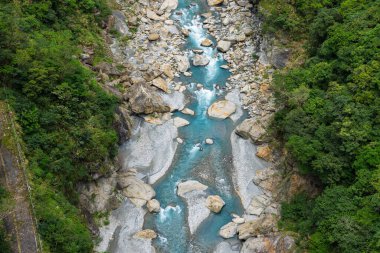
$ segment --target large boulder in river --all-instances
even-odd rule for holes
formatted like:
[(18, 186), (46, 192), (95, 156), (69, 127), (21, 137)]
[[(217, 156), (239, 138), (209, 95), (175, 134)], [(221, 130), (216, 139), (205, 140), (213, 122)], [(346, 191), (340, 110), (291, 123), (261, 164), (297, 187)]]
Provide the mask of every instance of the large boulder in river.
[(207, 197), (206, 201), (206, 205), (211, 211), (215, 213), (219, 213), (225, 204), (225, 203), (221, 197), (217, 195), (211, 195)]
[(227, 52), (229, 50), (231, 46), (231, 42), (230, 41), (226, 41), (222, 40), (220, 41), (218, 41), (217, 48), (219, 51), (223, 52)]
[(224, 238), (226, 239), (231, 238), (235, 236), (237, 232), (237, 224), (233, 222), (230, 222), (220, 228), (219, 235)]
[(214, 103), (208, 108), (208, 115), (211, 117), (217, 118), (224, 119), (228, 117), (236, 111), (236, 105), (233, 103), (227, 100), (222, 100)]
[(153, 239), (157, 238), (157, 236), (156, 232), (150, 229), (144, 229), (146, 230), (142, 230), (133, 235), (134, 238), (145, 239)]
[(138, 84), (133, 86), (129, 89), (125, 95), (125, 99), (129, 102), (132, 112), (139, 114), (150, 114), (155, 112), (160, 113), (170, 112), (170, 108), (157, 93), (158, 92), (147, 86), (142, 84)]
[(213, 44), (213, 42), (209, 39), (205, 38), (207, 39), (202, 40), (201, 45), (201, 46), (208, 47), (212, 46)]
[(249, 119), (245, 119), (240, 125), (239, 124), (235, 130), (235, 133), (241, 137), (245, 139), (249, 139), (250, 138), (254, 143), (258, 144), (262, 143), (264, 134), (265, 134), (265, 129), (263, 125), (258, 120), (251, 118)]
[(177, 195), (183, 197), (184, 197), (185, 194), (192, 191), (203, 191), (207, 189), (209, 187), (197, 181), (193, 180), (187, 180), (189, 181), (182, 182), (178, 184), (177, 189)]
[(196, 66), (204, 66), (208, 65), (210, 61), (207, 57), (208, 56), (196, 54), (195, 55), (193, 58), (193, 65)]
[(154, 197), (156, 193), (152, 187), (136, 177), (137, 172), (133, 169), (129, 169), (131, 170), (120, 172), (118, 173), (117, 182), (118, 186), (122, 191), (123, 195), (129, 198), (134, 205), (138, 207), (141, 207)]
[(152, 199), (147, 202), (147, 207), (150, 213), (151, 212), (159, 212), (160, 210), (160, 205), (159, 201), (155, 199)]
[(152, 85), (167, 93), (169, 93), (169, 90), (167, 82), (163, 79), (163, 78), (159, 77), (157, 78), (152, 81)]
[(223, 3), (224, 0), (209, 0), (207, 1), (209, 6), (215, 6), (220, 4)]

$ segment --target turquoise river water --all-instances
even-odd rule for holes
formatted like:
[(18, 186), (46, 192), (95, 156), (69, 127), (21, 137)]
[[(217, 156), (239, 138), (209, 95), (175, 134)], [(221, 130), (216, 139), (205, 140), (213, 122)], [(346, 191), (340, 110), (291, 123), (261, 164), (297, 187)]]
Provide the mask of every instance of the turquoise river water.
[[(188, 120), (191, 124), (179, 129), (179, 135), (185, 142), (179, 146), (170, 169), (165, 176), (154, 185), (156, 192), (156, 197), (161, 204), (162, 210), (157, 214), (146, 214), (144, 228), (151, 228), (158, 232), (159, 238), (154, 241), (154, 245), (158, 252), (173, 253), (198, 252), (211, 252), (222, 239), (218, 234), (220, 227), (231, 221), (231, 213), (242, 214), (241, 202), (234, 189), (231, 178), (232, 168), (232, 159), (230, 138), (231, 133), (238, 122), (234, 122), (230, 119), (220, 120), (208, 117), (207, 108), (215, 101), (222, 98), (226, 95), (225, 84), (230, 72), (219, 67), (227, 63), (223, 59), (222, 54), (217, 52), (216, 47), (201, 47), (200, 44), (203, 39), (208, 38), (215, 41), (202, 26), (202, 18), (200, 14), (210, 11), (205, 0), (192, 1), (186, 0), (180, 0), (178, 8), (173, 13), (171, 18), (181, 26), (190, 30), (190, 35), (185, 43), (184, 50), (189, 51), (189, 59), (193, 57), (191, 49), (202, 49), (211, 61), (207, 66), (201, 67), (191, 66), (192, 77), (181, 76), (180, 80), (188, 86), (186, 93), (191, 99), (187, 107), (195, 111), (195, 116), (184, 115), (178, 112), (175, 116), (179, 116)], [(191, 179), (198, 181), (208, 186), (207, 193), (220, 195), (226, 203), (220, 214), (211, 213), (192, 236), (187, 225), (187, 209), (184, 200), (176, 194), (176, 187), (179, 182)], [(205, 144), (205, 138), (211, 138), (215, 141), (213, 145)], [(197, 89), (196, 84), (203, 84), (204, 89)], [(214, 11), (212, 15), (218, 15)]]

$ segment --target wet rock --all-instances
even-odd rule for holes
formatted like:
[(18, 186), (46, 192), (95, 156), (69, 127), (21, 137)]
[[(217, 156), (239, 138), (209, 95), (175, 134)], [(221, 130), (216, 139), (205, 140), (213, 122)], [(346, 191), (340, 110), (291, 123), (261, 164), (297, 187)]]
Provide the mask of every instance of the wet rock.
[(142, 230), (138, 232), (133, 235), (134, 238), (145, 239), (153, 239), (157, 238), (157, 236), (156, 232), (150, 229), (144, 229), (146, 230)]
[(181, 112), (188, 115), (192, 115), (193, 116), (195, 114), (194, 111), (188, 108), (184, 108)]
[(150, 213), (151, 212), (160, 212), (160, 205), (159, 201), (155, 199), (152, 199), (147, 202), (147, 207)]
[(224, 238), (226, 239), (231, 238), (235, 236), (237, 232), (237, 224), (233, 222), (230, 222), (220, 228), (219, 235)]
[(192, 51), (196, 54), (203, 54), (204, 50), (200, 49), (192, 49)]
[(155, 41), (160, 39), (160, 35), (156, 33), (151, 33), (153, 34), (149, 34), (148, 39), (150, 41)]
[(213, 42), (209, 39), (204, 39), (203, 41), (202, 39), (201, 46), (208, 47), (209, 47), (213, 45)]
[(227, 52), (229, 50), (231, 46), (231, 42), (230, 41), (226, 41), (222, 40), (220, 41), (218, 41), (217, 48), (219, 51), (223, 52)]
[(236, 128), (235, 133), (242, 137), (242, 138), (246, 139), (250, 138), (253, 142), (258, 144), (262, 142), (263, 140), (263, 136), (266, 132), (264, 127), (257, 119), (249, 118), (251, 119), (246, 119)]
[(233, 103), (227, 100), (222, 100), (214, 103), (208, 108), (208, 115), (211, 117), (217, 118), (224, 119), (228, 117), (236, 111), (236, 105)]
[(220, 4), (223, 3), (224, 0), (207, 0), (209, 6), (215, 6)]
[(208, 65), (210, 61), (207, 56), (196, 54), (193, 58), (193, 65), (196, 66), (204, 66)]
[(213, 139), (209, 138), (206, 138), (205, 143), (209, 145), (212, 145), (214, 143)]
[(188, 29), (184, 28), (182, 28), (181, 31), (184, 36), (187, 37), (190, 35), (190, 31)]
[(185, 126), (190, 124), (190, 122), (182, 118), (178, 117), (177, 117), (173, 119), (174, 126), (179, 127), (177, 128)]
[(123, 195), (129, 198), (134, 205), (138, 207), (141, 207), (146, 204), (148, 200), (152, 199), (155, 195), (155, 191), (152, 187), (136, 177), (136, 170), (130, 169), (131, 170), (120, 172), (118, 173), (117, 180), (118, 187), (122, 190)]
[(166, 104), (164, 102), (160, 96), (151, 88), (142, 84), (137, 84), (139, 85), (135, 85), (129, 89), (124, 98), (127, 99), (131, 108), (132, 112), (139, 114), (150, 114), (155, 112), (160, 113), (170, 112), (170, 107)]
[(167, 84), (165, 80), (163, 78), (159, 77), (157, 78), (152, 81), (152, 85), (167, 93), (169, 93), (169, 89)]
[(225, 204), (225, 203), (221, 197), (217, 195), (211, 195), (207, 197), (206, 201), (206, 205), (211, 211), (215, 213), (219, 213)]
[(183, 139), (182, 139), (178, 137), (177, 136), (176, 141), (180, 144), (182, 144), (184, 142)]

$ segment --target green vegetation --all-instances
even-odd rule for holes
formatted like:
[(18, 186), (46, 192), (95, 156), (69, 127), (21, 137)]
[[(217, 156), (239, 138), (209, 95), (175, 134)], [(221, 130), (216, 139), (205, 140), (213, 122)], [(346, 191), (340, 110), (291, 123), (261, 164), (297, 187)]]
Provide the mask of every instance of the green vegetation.
[(0, 224), (0, 252), (5, 253), (11, 253), (11, 247), (10, 249), (9, 239), (4, 226), (3, 221), (2, 219), (8, 210), (9, 206), (10, 198), (9, 194), (1, 185), (0, 187), (0, 219), (1, 217)]
[(284, 203), (280, 225), (285, 229), (297, 231), (300, 235), (300, 247), (312, 252), (380, 252), (380, 1), (371, 0), (366, 1), (356, 0), (297, 0), (293, 1), (265, 0), (260, 3), (262, 11), (267, 18), (266, 26), (268, 31), (282, 30), (280, 33), (287, 33), (297, 39), (306, 39), (308, 58), (303, 65), (277, 75), (275, 79), (275, 86), (279, 103), (283, 104), (283, 109), (278, 112), (273, 125), (279, 138), (282, 138), (292, 157), (296, 162), (301, 172), (315, 176), (320, 182), (324, 189), (320, 195), (313, 199), (303, 194), (297, 196), (289, 203)]
[(106, 94), (96, 81), (93, 73), (78, 61), (82, 46), (93, 48), (95, 52), (94, 63), (105, 59), (105, 55), (99, 28), (110, 12), (103, 0), (74, 0), (6, 1), (0, 0), (0, 79), (1, 85), (0, 98), (8, 102), (16, 113), (17, 121), (22, 130), (22, 138), (25, 144), (25, 151), (29, 164), (39, 232), (42, 237), (45, 252), (92, 252), (92, 239), (84, 220), (76, 206), (77, 202), (75, 187), (79, 181), (88, 180), (93, 172), (103, 173), (107, 172), (107, 163), (116, 153), (116, 134), (112, 127), (114, 110), (117, 103), (116, 99)]

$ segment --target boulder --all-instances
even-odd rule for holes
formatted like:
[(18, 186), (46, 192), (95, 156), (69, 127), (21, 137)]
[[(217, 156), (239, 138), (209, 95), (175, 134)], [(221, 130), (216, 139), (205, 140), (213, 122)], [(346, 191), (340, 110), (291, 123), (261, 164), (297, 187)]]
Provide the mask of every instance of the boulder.
[(220, 4), (223, 3), (224, 0), (207, 0), (209, 6), (215, 6)]
[(188, 115), (193, 115), (191, 116), (195, 115), (194, 111), (188, 108), (184, 108), (181, 112)]
[(154, 197), (156, 193), (152, 187), (136, 177), (136, 170), (130, 169), (131, 170), (120, 172), (118, 173), (117, 182), (118, 187), (122, 190), (123, 195), (129, 198), (134, 205), (138, 207), (141, 207)]
[(218, 41), (217, 48), (219, 51), (223, 52), (227, 52), (229, 50), (231, 46), (231, 42), (230, 41), (226, 41), (222, 40), (220, 41)]
[(187, 180), (189, 181), (182, 182), (177, 185), (177, 195), (183, 197), (184, 197), (185, 194), (192, 191), (203, 191), (207, 189), (209, 187), (197, 181), (193, 180)]
[(202, 39), (201, 46), (208, 47), (209, 47), (213, 45), (213, 42), (209, 39), (204, 39), (203, 41)]
[(189, 121), (186, 120), (182, 118), (178, 117), (174, 118), (173, 121), (174, 127), (175, 125), (178, 129), (178, 127), (182, 127), (190, 124)]
[(138, 232), (133, 235), (134, 238), (145, 239), (153, 239), (157, 238), (157, 236), (156, 232), (150, 229), (144, 229), (146, 230), (142, 230)]
[(164, 12), (169, 12), (177, 8), (178, 4), (178, 0), (165, 0), (162, 4), (159, 10), (161, 13)]
[(211, 195), (207, 197), (206, 201), (206, 205), (211, 211), (215, 213), (219, 213), (225, 204), (225, 203), (221, 197), (217, 195)]
[(150, 213), (151, 212), (160, 212), (160, 205), (159, 201), (155, 199), (150, 199), (152, 200), (147, 201), (147, 207)]
[(204, 66), (208, 65), (210, 61), (207, 56), (202, 55), (198, 54), (195, 54), (194, 58), (193, 56), (193, 65), (196, 66)]
[(156, 33), (151, 33), (150, 35), (149, 33), (148, 40), (151, 41), (155, 41), (160, 39), (160, 35)]
[(217, 118), (224, 119), (228, 117), (236, 111), (236, 105), (233, 103), (227, 100), (222, 100), (214, 103), (208, 108), (208, 115), (211, 117)]
[(176, 141), (180, 144), (182, 144), (184, 142), (183, 139), (182, 139), (178, 137), (177, 136)]
[(237, 224), (233, 222), (230, 222), (220, 228), (219, 233), (220, 236), (226, 239), (231, 238), (235, 236), (237, 232)]
[(252, 118), (248, 119), (246, 119), (239, 125), (238, 125), (235, 131), (236, 134), (245, 139), (249, 139), (250, 138), (254, 143), (259, 144), (263, 142), (262, 138), (265, 133), (265, 129), (263, 125), (257, 120)]
[(147, 9), (146, 14), (146, 16), (150, 19), (157, 21), (159, 21), (163, 20), (163, 18), (157, 15), (154, 11)]
[(209, 145), (212, 145), (214, 143), (213, 139), (209, 138), (206, 138), (205, 143)]
[(184, 28), (182, 29), (181, 30), (182, 34), (186, 37), (188, 37), (190, 34), (190, 30), (189, 30), (185, 28)]
[(163, 99), (151, 88), (142, 84), (138, 84), (131, 87), (125, 95), (125, 99), (128, 100), (132, 112), (139, 114), (150, 114), (155, 112), (160, 113), (170, 112), (170, 107), (164, 103)]
[(172, 79), (174, 78), (174, 74), (172, 68), (170, 64), (164, 64), (161, 66), (161, 70), (168, 78)]
[(169, 93), (170, 92), (168, 86), (166, 82), (163, 78), (159, 77), (157, 78), (152, 81), (152, 85), (158, 88), (167, 93)]
[(175, 57), (177, 65), (177, 70), (182, 73), (187, 71), (190, 67), (189, 61), (186, 55), (180, 56), (178, 55), (176, 56)]

